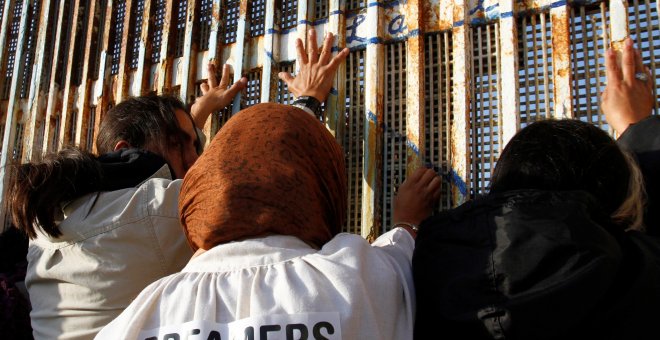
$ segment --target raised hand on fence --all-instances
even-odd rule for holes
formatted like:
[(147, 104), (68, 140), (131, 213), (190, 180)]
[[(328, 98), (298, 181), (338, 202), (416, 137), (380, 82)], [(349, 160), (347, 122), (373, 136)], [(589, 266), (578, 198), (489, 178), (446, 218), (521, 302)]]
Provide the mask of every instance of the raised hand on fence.
[(208, 117), (211, 113), (219, 111), (223, 109), (231, 103), (236, 95), (247, 86), (247, 78), (243, 77), (237, 82), (230, 86), (231, 76), (231, 68), (227, 63), (223, 66), (221, 78), (219, 84), (217, 78), (217, 70), (215, 64), (209, 62), (208, 67), (208, 80), (200, 85), (202, 96), (197, 98), (191, 108), (191, 114), (197, 127), (203, 127)]
[(307, 37), (307, 49), (300, 39), (296, 39), (297, 60), (300, 68), (299, 72), (295, 77), (287, 72), (279, 72), (278, 77), (287, 84), (289, 90), (295, 97), (306, 96), (310, 96), (315, 98), (321, 102), (325, 101), (331, 89), (337, 68), (345, 60), (349, 53), (348, 47), (341, 50), (336, 56), (332, 57), (332, 48), (334, 40), (334, 35), (328, 31), (325, 37), (322, 50), (319, 53), (315, 29), (309, 29)]
[[(430, 216), (434, 208), (438, 203), (441, 193), (441, 177), (432, 169), (422, 167), (415, 170), (400, 186), (394, 198), (393, 205), (393, 216), (394, 226), (399, 225), (411, 225), (416, 227), (425, 219)], [(416, 233), (409, 228), (406, 228), (414, 238)]]
[(633, 47), (633, 40), (628, 38), (623, 46), (621, 67), (618, 65), (615, 52), (610, 48), (606, 54), (606, 65), (607, 85), (601, 96), (601, 108), (608, 123), (620, 136), (629, 126), (651, 115), (655, 100), (653, 93), (655, 82), (649, 69), (643, 65), (640, 52)]

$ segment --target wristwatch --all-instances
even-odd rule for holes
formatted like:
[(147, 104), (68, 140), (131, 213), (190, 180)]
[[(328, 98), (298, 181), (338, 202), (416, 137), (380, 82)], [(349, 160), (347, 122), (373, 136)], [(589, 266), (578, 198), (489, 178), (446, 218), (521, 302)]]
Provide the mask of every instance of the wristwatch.
[(321, 109), (321, 102), (314, 97), (310, 96), (299, 96), (292, 104), (292, 105), (301, 109), (313, 115), (318, 118), (320, 118), (322, 114)]

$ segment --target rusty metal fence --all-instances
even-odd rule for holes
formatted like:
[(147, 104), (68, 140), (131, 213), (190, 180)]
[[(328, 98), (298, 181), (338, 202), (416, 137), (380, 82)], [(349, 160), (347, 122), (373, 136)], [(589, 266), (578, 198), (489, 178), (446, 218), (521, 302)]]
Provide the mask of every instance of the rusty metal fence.
[[(338, 35), (335, 51), (346, 45), (352, 50), (346, 63), (340, 67), (333, 90), (325, 105), (324, 122), (345, 150), (349, 189), (346, 231), (369, 237), (384, 232), (391, 223), (391, 203), (398, 187), (412, 169), (428, 163), (443, 174), (443, 195), (439, 209), (446, 209), (487, 191), (492, 170), (504, 145), (518, 129), (534, 121), (551, 117), (583, 119), (609, 130), (597, 105), (604, 85), (604, 51), (609, 46), (611, 1), (510, 0), (430, 1), (341, 0), (321, 1), (272, 0), (0, 0), (0, 134), (2, 138), (0, 170), (2, 200), (8, 174), (5, 166), (10, 162), (35, 160), (68, 144), (93, 151), (98, 124), (106, 111), (127, 97), (155, 92), (176, 94), (189, 103), (199, 94), (199, 84), (207, 77), (205, 65), (209, 62), (232, 64), (234, 81), (247, 75), (249, 87), (227, 108), (211, 116), (204, 130), (212, 137), (237, 110), (265, 101), (290, 103), (293, 99), (276, 73), (296, 70), (294, 41), (314, 26), (320, 41), (326, 31)], [(627, 8), (630, 33), (642, 49), (643, 60), (653, 69), (656, 85), (660, 84), (660, 32), (657, 0), (633, 0), (618, 8)]]

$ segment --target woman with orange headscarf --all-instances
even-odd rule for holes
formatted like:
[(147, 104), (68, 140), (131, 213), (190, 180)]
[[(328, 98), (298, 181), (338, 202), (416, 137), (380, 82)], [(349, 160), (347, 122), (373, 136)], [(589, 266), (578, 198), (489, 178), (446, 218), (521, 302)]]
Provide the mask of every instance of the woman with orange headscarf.
[(414, 294), (410, 272), (410, 264), (414, 240), (406, 230), (397, 228), (385, 234), (370, 245), (361, 236), (339, 233), (343, 224), (346, 207), (346, 176), (341, 149), (325, 127), (309, 114), (297, 108), (278, 104), (260, 104), (247, 109), (230, 119), (185, 177), (179, 201), (181, 221), (190, 244), (197, 254), (181, 273), (169, 276), (148, 287), (123, 314), (98, 335), (123, 338), (160, 339), (169, 334), (200, 334), (202, 338), (224, 339), (239, 335), (251, 339), (312, 339), (406, 339), (412, 336)]
[[(185, 177), (179, 200), (180, 218), (189, 243), (197, 254), (181, 272), (162, 279), (147, 287), (125, 311), (99, 334), (98, 338), (147, 339), (177, 339), (195, 335), (201, 339), (411, 339), (414, 318), (414, 295), (411, 272), (411, 261), (415, 232), (408, 226), (391, 230), (371, 244), (358, 235), (340, 233), (345, 220), (347, 202), (346, 177), (343, 152), (325, 126), (307, 112), (292, 106), (268, 103), (253, 106), (240, 112), (229, 120)], [(396, 206), (396, 219), (414, 224), (428, 216), (439, 191), (439, 178), (431, 169), (421, 169), (399, 188), (399, 198), (409, 198)], [(401, 213), (404, 203), (414, 206)]]

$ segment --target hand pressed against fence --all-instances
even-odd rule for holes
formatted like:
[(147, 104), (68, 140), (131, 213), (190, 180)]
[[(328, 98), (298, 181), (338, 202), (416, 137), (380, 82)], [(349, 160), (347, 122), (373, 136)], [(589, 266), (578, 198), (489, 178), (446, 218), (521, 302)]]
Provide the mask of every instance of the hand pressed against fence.
[(629, 125), (637, 122), (650, 115), (655, 102), (654, 91), (655, 82), (649, 69), (643, 65), (639, 50), (634, 49), (632, 39), (628, 38), (624, 46), (621, 67), (617, 64), (615, 52), (609, 49), (606, 54), (606, 63), (607, 85), (602, 94), (602, 103), (601, 107), (607, 121), (620, 136), (627, 129)]
[(195, 126), (204, 126), (205, 123), (210, 113), (221, 110), (230, 104), (236, 95), (247, 86), (247, 78), (243, 77), (237, 82), (230, 86), (231, 68), (229, 64), (224, 64), (220, 81), (218, 83), (217, 74), (217, 69), (214, 63), (209, 63), (207, 67), (208, 73), (208, 80), (200, 85), (202, 96), (197, 98), (191, 108), (191, 114), (195, 121)]
[(323, 48), (319, 53), (316, 37), (316, 32), (313, 28), (309, 30), (307, 37), (307, 49), (303, 44), (301, 39), (296, 39), (297, 60), (299, 64), (300, 68), (298, 75), (294, 76), (287, 72), (280, 72), (278, 75), (280, 79), (286, 83), (290, 92), (296, 97), (305, 96), (310, 96), (315, 98), (321, 102), (325, 101), (332, 86), (335, 74), (339, 65), (345, 60), (349, 53), (349, 48), (342, 49), (336, 56), (332, 57), (332, 48), (334, 40), (334, 35), (330, 32), (327, 33), (323, 44)]

